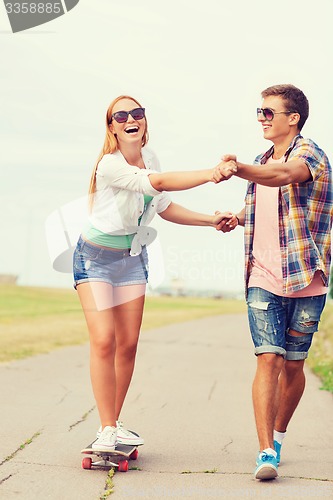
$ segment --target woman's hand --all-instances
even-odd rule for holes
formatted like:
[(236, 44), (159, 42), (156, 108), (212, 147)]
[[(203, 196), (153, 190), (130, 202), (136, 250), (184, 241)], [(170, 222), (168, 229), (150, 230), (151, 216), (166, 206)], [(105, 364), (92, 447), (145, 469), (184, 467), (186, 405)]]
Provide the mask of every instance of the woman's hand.
[(215, 229), (224, 232), (229, 232), (235, 229), (239, 223), (239, 221), (236, 215), (230, 212), (221, 212), (217, 211), (215, 212), (214, 221)]

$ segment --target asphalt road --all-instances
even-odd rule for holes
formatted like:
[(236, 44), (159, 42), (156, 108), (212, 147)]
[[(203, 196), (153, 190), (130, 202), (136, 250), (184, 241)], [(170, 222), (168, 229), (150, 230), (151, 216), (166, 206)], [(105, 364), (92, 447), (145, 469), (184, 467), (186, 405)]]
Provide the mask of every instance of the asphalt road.
[[(145, 439), (145, 445), (141, 447), (138, 460), (129, 464), (131, 469), (126, 473), (117, 472), (113, 478), (114, 488), (112, 500), (145, 499), (262, 498), (314, 499), (333, 498), (333, 395), (320, 389), (320, 381), (312, 374), (307, 372), (307, 387), (284, 441), (278, 479), (267, 482), (255, 481), (253, 474), (258, 447), (251, 401), (251, 386), (255, 368), (255, 358), (245, 315), (217, 316), (142, 332), (134, 377), (123, 411), (122, 419), (128, 428), (138, 431)], [(0, 498), (6, 500), (16, 499), (33, 500), (98, 500), (104, 494), (107, 472), (103, 470), (82, 470), (80, 450), (92, 441), (99, 423), (90, 385), (88, 345), (62, 349), (21, 361), (0, 365)]]

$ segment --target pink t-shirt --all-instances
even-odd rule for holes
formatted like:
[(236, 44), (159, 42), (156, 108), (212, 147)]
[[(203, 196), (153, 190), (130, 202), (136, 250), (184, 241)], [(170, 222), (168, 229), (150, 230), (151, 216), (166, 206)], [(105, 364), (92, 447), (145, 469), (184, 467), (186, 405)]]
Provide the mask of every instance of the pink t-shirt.
[[(278, 207), (279, 187), (269, 187), (257, 184), (256, 191), (255, 223), (253, 245), (253, 266), (251, 270), (248, 287), (259, 287), (277, 295), (295, 298), (319, 295), (327, 293), (328, 289), (324, 284), (322, 280), (320, 271), (316, 271), (313, 280), (310, 285), (299, 291), (288, 294), (283, 294), (283, 282), (281, 254), (279, 240), (279, 226)], [(271, 157), (266, 164), (271, 163), (281, 163), (281, 159), (275, 160)]]

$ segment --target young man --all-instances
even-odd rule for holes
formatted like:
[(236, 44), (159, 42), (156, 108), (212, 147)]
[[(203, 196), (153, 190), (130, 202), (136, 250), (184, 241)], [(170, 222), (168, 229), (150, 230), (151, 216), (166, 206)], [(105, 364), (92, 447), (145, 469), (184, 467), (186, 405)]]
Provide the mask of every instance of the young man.
[[(237, 215), (238, 224), (245, 227), (245, 273), (249, 323), (257, 360), (257, 369), (253, 384), (253, 403), (260, 450), (256, 464), (255, 479), (271, 479), (276, 477), (282, 442), (289, 422), (302, 396), (305, 387), (304, 364), (325, 303), (330, 269), (333, 195), (331, 166), (325, 153), (312, 141), (301, 136), (300, 132), (308, 116), (308, 101), (302, 91), (292, 85), (277, 85), (268, 88), (262, 92), (262, 107), (257, 109), (257, 116), (265, 137), (274, 144), (267, 152), (258, 156), (252, 166), (238, 162), (234, 155), (225, 156), (224, 161), (235, 160), (238, 168), (236, 176), (249, 180), (244, 209)], [(219, 227), (224, 233), (234, 229), (236, 224), (223, 220)]]

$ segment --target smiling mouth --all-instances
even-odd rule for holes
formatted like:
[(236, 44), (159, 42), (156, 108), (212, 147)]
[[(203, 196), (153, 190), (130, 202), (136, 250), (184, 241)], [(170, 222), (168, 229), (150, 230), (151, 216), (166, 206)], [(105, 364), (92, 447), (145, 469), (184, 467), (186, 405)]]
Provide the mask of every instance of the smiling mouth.
[(125, 128), (125, 132), (128, 134), (130, 134), (137, 133), (139, 129), (138, 127), (130, 127), (126, 129)]

